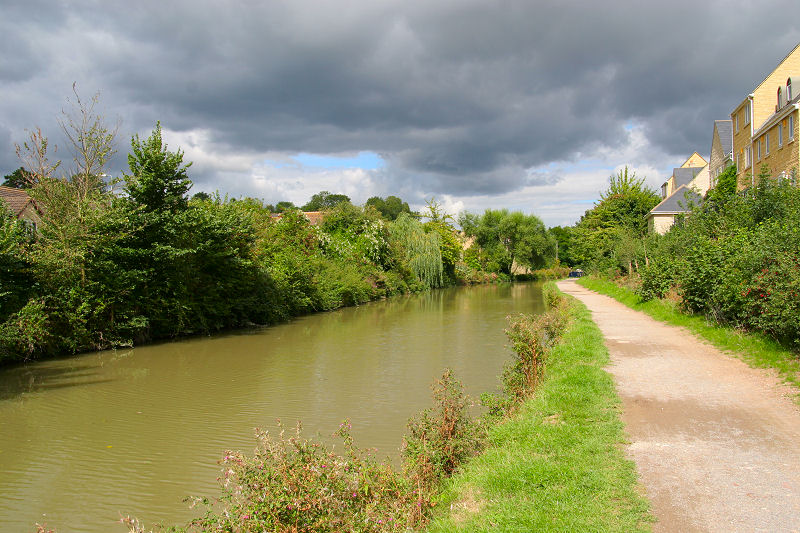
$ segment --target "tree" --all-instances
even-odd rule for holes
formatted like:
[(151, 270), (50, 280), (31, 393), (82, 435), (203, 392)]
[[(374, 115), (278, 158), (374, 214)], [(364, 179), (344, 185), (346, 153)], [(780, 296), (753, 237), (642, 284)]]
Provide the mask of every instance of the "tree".
[[(628, 241), (632, 239), (642, 239), (647, 233), (647, 216), (650, 210), (659, 203), (660, 198), (655, 191), (644, 184), (645, 178), (637, 178), (635, 173), (626, 168), (610, 176), (608, 189), (600, 194), (600, 199), (593, 208), (587, 211), (573, 230), (572, 248), (571, 252), (573, 261), (578, 265), (588, 268), (604, 269), (618, 266), (617, 250), (625, 250), (626, 257), (631, 257), (630, 251), (635, 248)], [(632, 264), (636, 264), (637, 260), (631, 259)]]
[(91, 191), (104, 187), (105, 166), (115, 152), (114, 143), (119, 125), (119, 121), (113, 129), (108, 128), (104, 117), (96, 112), (95, 108), (99, 101), (99, 93), (95, 94), (89, 101), (82, 100), (77, 91), (75, 82), (72, 87), (74, 96), (71, 111), (62, 111), (61, 118), (57, 121), (67, 140), (69, 149), (72, 154), (75, 167), (71, 170), (73, 187), (80, 201), (86, 199)]
[(367, 200), (366, 205), (374, 207), (383, 217), (390, 221), (396, 220), (400, 213), (406, 213), (411, 214), (410, 208), (407, 202), (402, 201), (398, 196), (389, 196), (384, 199), (375, 195)]
[(156, 127), (149, 137), (142, 142), (137, 134), (132, 139), (132, 153), (128, 155), (130, 174), (125, 176), (127, 193), (132, 202), (148, 211), (177, 211), (185, 208), (187, 204), (186, 195), (193, 184), (186, 173), (191, 163), (183, 165), (183, 152), (179, 149), (175, 152), (168, 152), (167, 145), (163, 143), (160, 122), (156, 122)]
[(475, 237), (475, 242), (484, 251), (484, 269), (512, 274), (512, 265), (516, 264), (531, 268), (541, 268), (554, 259), (556, 247), (556, 239), (548, 233), (542, 221), (534, 215), (526, 215), (521, 212), (510, 212), (506, 209), (498, 210), (487, 209), (482, 216), (468, 214), (462, 215), (460, 219), (461, 225), (467, 235)]
[(289, 201), (279, 201), (275, 206), (275, 210), (274, 212), (278, 213), (282, 213), (288, 210), (296, 209), (296, 205)]
[(300, 208), (304, 211), (319, 211), (333, 208), (334, 207), (343, 202), (350, 202), (350, 198), (343, 194), (333, 194), (328, 191), (322, 191), (312, 196), (312, 197), (308, 203)]
[(8, 187), (20, 189), (26, 189), (31, 187), (31, 183), (24, 168), (25, 167), (20, 167), (13, 172), (5, 176), (2, 185)]

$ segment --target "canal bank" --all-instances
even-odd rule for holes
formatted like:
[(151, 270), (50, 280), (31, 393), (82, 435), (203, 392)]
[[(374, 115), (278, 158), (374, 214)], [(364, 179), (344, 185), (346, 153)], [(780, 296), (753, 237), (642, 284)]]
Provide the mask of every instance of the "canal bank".
[(620, 419), (620, 402), (611, 377), (605, 369), (609, 362), (609, 354), (602, 335), (585, 305), (573, 300), (570, 310), (570, 324), (561, 341), (549, 354), (543, 380), (532, 398), (528, 399), (514, 415), (490, 430), (489, 445), (481, 455), (470, 462), (445, 486), (438, 515), (427, 530), (436, 533), (495, 531), (511, 532), (550, 531), (570, 532), (578, 531), (619, 532), (649, 531), (652, 519), (632, 462), (624, 457), (622, 447), (626, 439)]

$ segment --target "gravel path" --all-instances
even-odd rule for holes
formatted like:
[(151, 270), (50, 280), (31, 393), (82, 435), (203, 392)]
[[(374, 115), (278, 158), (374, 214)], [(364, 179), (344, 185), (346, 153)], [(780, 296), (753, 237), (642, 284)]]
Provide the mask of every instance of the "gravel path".
[(800, 532), (800, 410), (792, 400), (793, 392), (768, 371), (754, 369), (698, 339), (683, 329), (660, 323), (609, 298), (590, 291), (571, 281), (562, 281), (557, 284), (562, 291), (579, 299), (591, 310), (593, 318), (603, 333), (611, 358), (610, 372), (614, 376), (623, 405), (623, 419), (629, 439), (627, 454), (635, 463), (657, 521), (652, 530), (658, 532)]

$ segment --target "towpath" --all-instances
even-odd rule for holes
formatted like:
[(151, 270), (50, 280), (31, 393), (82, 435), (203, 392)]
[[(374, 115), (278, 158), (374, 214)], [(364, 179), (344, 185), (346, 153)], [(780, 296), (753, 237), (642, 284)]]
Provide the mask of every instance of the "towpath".
[(612, 359), (608, 369), (614, 377), (623, 406), (623, 420), (629, 440), (626, 452), (635, 463), (657, 522), (652, 528), (657, 532), (800, 532), (800, 410), (792, 399), (793, 392), (767, 371), (754, 369), (700, 340), (683, 329), (663, 324), (612, 299), (590, 291), (571, 281), (558, 282), (559, 289), (585, 303), (604, 336)]

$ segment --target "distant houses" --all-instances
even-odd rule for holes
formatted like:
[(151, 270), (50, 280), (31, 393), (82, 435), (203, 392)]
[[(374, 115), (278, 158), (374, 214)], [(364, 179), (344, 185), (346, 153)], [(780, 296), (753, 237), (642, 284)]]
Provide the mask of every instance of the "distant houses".
[(648, 213), (648, 225), (651, 231), (661, 234), (668, 232), (678, 216), (687, 214), (690, 203), (698, 200), (717, 184), (717, 180), (729, 165), (735, 165), (737, 174), (737, 188), (741, 190), (754, 185), (763, 165), (771, 176), (780, 176), (797, 181), (800, 162), (800, 147), (798, 127), (800, 120), (800, 42), (756, 88), (735, 107), (729, 119), (714, 121), (710, 157), (707, 162), (696, 152), (674, 171), (661, 188), (662, 201)]
[(662, 201), (649, 212), (647, 219), (649, 229), (660, 234), (666, 233), (674, 224), (676, 218), (688, 211), (688, 202), (699, 200), (709, 189), (709, 163), (695, 151), (680, 167), (674, 168), (672, 174), (661, 187)]

